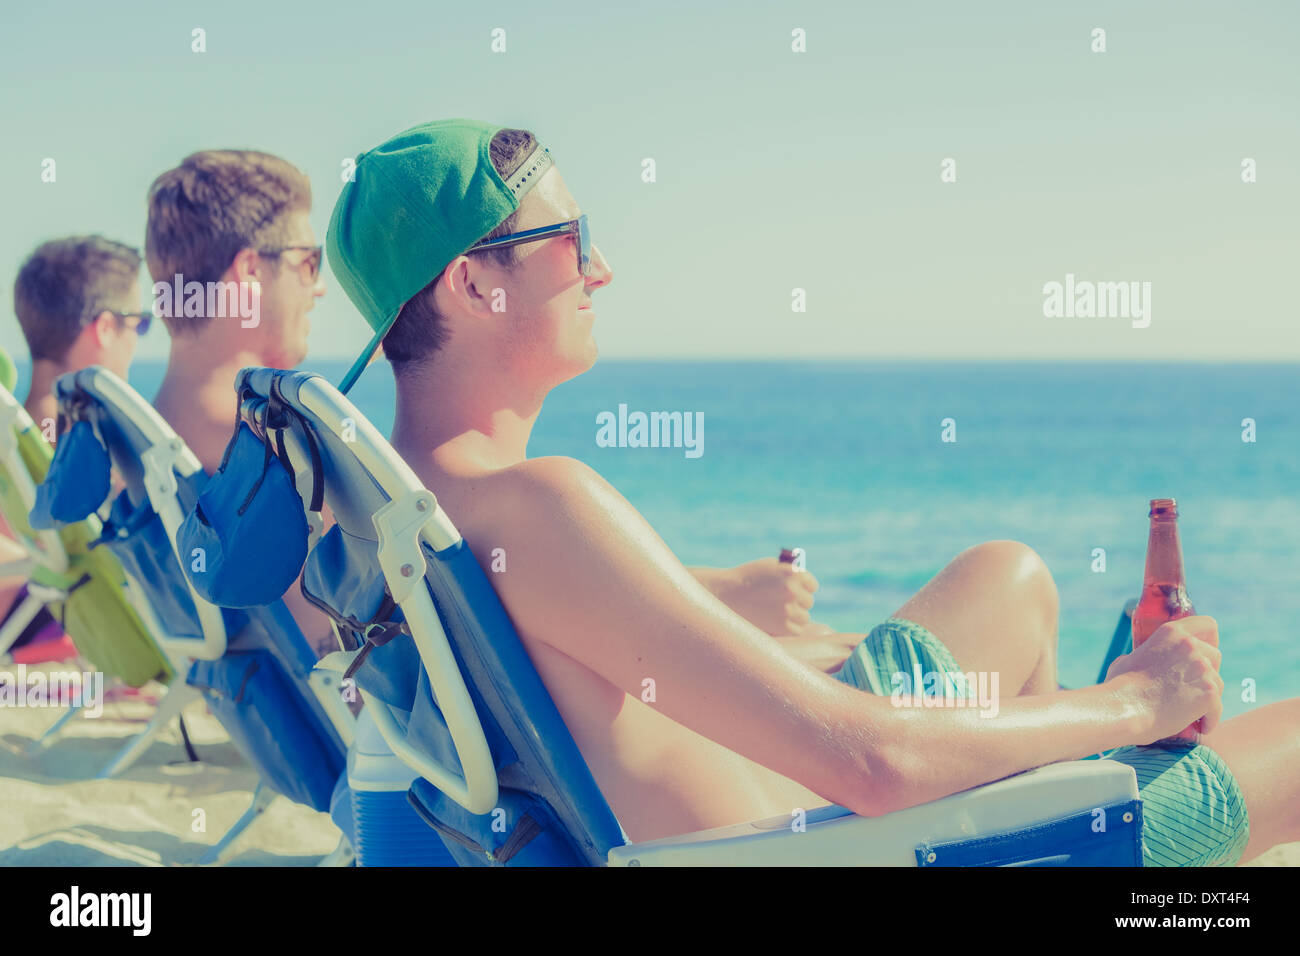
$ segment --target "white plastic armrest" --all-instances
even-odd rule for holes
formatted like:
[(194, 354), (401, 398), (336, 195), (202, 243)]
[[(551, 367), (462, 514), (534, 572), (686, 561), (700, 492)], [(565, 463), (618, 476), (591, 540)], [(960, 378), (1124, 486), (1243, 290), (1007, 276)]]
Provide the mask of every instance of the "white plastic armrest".
[(319, 380), (304, 381), (297, 397), (324, 427), (342, 439), (390, 500), (371, 517), (378, 536), (378, 558), (393, 599), (400, 605), (453, 742), (464, 775), (426, 756), (408, 743), (401, 723), (388, 706), (362, 691), (365, 704), (390, 750), (413, 770), (473, 814), (489, 813), (498, 801), (498, 779), (488, 743), (423, 577), (427, 571), (422, 542), (437, 552), (460, 541), (460, 536), (432, 493), (422, 487), (416, 475), (363, 415), (344, 397)]
[(881, 817), (860, 817), (841, 807), (807, 811), (803, 831), (794, 828), (795, 814), (614, 848), (608, 854), (609, 865), (729, 866), (770, 865), (917, 866), (915, 850), (918, 845), (973, 838), (1022, 829), (1040, 823), (1138, 798), (1136, 775), (1131, 767), (1113, 760), (1081, 760), (1053, 764)]
[(187, 675), (190, 661), (190, 649), (197, 644), (195, 640), (170, 636), (164, 629), (147, 597), (138, 581), (131, 574), (125, 574), (126, 592), (127, 599), (136, 612), (147, 631), (169, 663), (182, 685)]
[(340, 737), (345, 747), (350, 747), (355, 737), (356, 729), (356, 719), (341, 694), (341, 679), (353, 655), (349, 654), (341, 662), (337, 659), (345, 652), (333, 652), (318, 662), (308, 676), (308, 683)]
[(151, 505), (161, 518), (187, 588), (196, 609), (203, 637), (202, 641), (187, 639), (164, 638), (189, 657), (213, 661), (225, 655), (227, 637), (221, 611), (198, 595), (184, 570), (190, 557), (179, 554), (178, 532), (184, 519), (177, 496), (178, 488), (175, 469), (180, 468), (186, 449), (180, 438), (172, 438), (165, 442), (150, 446), (141, 456), (144, 472), (144, 482)]
[(415, 645), (429, 677), (432, 692), (448, 728), (463, 772), (459, 773), (409, 746), (388, 706), (366, 695), (366, 706), (375, 705), (374, 721), (394, 753), (434, 786), (474, 814), (489, 813), (498, 803), (498, 782), (494, 763), (482, 726), (424, 580), (426, 565), (421, 543), (426, 527), (436, 522), (440, 510), (431, 492), (421, 489), (388, 502), (371, 518), (378, 533), (378, 557), (392, 596), (401, 607)]
[(178, 488), (176, 473), (187, 477), (201, 470), (201, 463), (164, 419), (130, 386), (118, 376), (104, 368), (95, 366), (80, 373), (68, 373), (60, 378), (59, 383), (71, 377), (75, 389), (78, 376), (89, 374), (102, 401), (130, 419), (150, 445), (141, 455), (146, 493), (152, 506), (161, 519), (197, 612), (203, 637), (201, 641), (174, 637), (157, 628), (157, 619), (152, 613), (146, 614), (139, 581), (133, 592), (133, 601), (141, 615), (152, 622), (160, 646), (171, 660), (194, 658), (211, 660), (224, 656), (227, 640), (221, 611), (198, 596), (185, 574), (185, 561), (178, 552), (177, 534), (184, 517), (176, 496)]

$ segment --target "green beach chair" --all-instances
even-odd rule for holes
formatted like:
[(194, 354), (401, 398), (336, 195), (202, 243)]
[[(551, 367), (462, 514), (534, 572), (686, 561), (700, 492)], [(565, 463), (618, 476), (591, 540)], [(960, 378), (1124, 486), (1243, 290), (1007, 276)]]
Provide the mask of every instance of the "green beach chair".
[[(29, 415), (12, 393), (17, 373), (11, 358), (0, 349), (0, 511), (29, 558), (19, 569), (29, 576), (28, 594), (0, 630), (0, 659), (43, 605), (59, 620), (78, 651), (92, 668), (131, 687), (141, 687), (153, 678), (168, 684), (176, 672), (133, 608), (126, 589), (126, 579), (119, 563), (107, 549), (90, 547), (100, 536), (99, 522), (94, 516), (56, 531), (36, 531), (27, 518), (35, 500), (35, 487), (44, 480), (54, 453)], [(157, 718), (128, 748), (131, 752), (129, 760), (116, 759), (104, 776), (122, 771), (143, 750), (143, 746), (164, 721)], [(45, 747), (77, 711), (74, 707), (43, 735), (33, 749)], [(177, 710), (159, 705), (160, 717), (168, 717)]]

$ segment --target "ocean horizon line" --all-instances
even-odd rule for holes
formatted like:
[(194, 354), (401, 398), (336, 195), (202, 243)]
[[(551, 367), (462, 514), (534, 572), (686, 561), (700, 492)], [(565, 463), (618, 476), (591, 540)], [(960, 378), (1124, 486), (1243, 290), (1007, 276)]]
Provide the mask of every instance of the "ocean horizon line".
[[(1166, 358), (1138, 357), (1111, 358), (1099, 357), (1071, 357), (1067, 358), (1031, 357), (1002, 358), (998, 357), (836, 356), (791, 357), (787, 356), (752, 356), (736, 357), (714, 356), (650, 356), (640, 357), (611, 356), (598, 358), (597, 364), (704, 364), (839, 365), (843, 366), (872, 364), (959, 365), (1141, 365), (1267, 366), (1276, 367), (1300, 366), (1300, 357), (1289, 359), (1268, 358), (1254, 359)], [(310, 359), (308, 365), (298, 365), (299, 370), (310, 371), (311, 364), (351, 365), (356, 355), (328, 355)], [(164, 357), (140, 357), (133, 361), (133, 365), (167, 365), (168, 359)], [(14, 363), (19, 369), (30, 367), (30, 358), (14, 358)]]

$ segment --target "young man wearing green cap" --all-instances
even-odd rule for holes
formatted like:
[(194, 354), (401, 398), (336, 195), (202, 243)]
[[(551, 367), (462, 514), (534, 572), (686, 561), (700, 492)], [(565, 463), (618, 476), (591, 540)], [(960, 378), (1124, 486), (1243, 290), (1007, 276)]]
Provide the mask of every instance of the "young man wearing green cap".
[[(1104, 685), (1058, 692), (1055, 665), (1057, 595), (1050, 574), (1034, 551), (1014, 541), (990, 542), (965, 551), (866, 639), (807, 628), (797, 635), (768, 632), (715, 582), (729, 572), (690, 572), (628, 502), (589, 466), (563, 457), (527, 458), (527, 441), (546, 394), (596, 361), (591, 294), (612, 281), (610, 265), (590, 240), (584, 216), (549, 157), (528, 134), (466, 119), (417, 126), (358, 158), (355, 181), (345, 185), (331, 220), (326, 246), (336, 275), (375, 333), (346, 382), (349, 386), (381, 340), (398, 382), (393, 444), (438, 497), (482, 564), (610, 805), (632, 840), (645, 840), (836, 803), (870, 816), (908, 807), (1040, 765), (1101, 753), (1135, 767), (1145, 803), (1144, 850), (1147, 865), (1228, 864), (1300, 835), (1300, 699), (1272, 705), (1222, 724), (1216, 622), (1200, 616), (1165, 625), (1134, 654), (1119, 658)], [(995, 702), (997, 719), (972, 707), (916, 707), (914, 697), (883, 699), (894, 676), (914, 671), (992, 673), (1008, 691)], [(1175, 733), (1204, 714), (1205, 746), (1168, 750), (1140, 745)], [(749, 598), (783, 606), (790, 593), (780, 575), (750, 585)], [(810, 661), (799, 642), (839, 642), (829, 664)], [(494, 574), (487, 559), (504, 548), (509, 570)], [(642, 699), (646, 679), (654, 680), (654, 700)]]

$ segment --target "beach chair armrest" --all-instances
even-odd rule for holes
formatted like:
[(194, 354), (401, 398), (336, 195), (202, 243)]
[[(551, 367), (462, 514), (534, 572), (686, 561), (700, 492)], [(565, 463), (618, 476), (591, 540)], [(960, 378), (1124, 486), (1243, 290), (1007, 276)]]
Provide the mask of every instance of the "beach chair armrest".
[[(904, 866), (969, 864), (974, 848), (983, 862), (1010, 859), (1042, 865), (1043, 853), (1026, 845), (1022, 860), (1014, 846), (1018, 833), (1035, 831), (1050, 843), (1058, 832), (1043, 825), (1068, 819), (1071, 834), (1096, 834), (1098, 849), (1103, 842), (1130, 865), (1141, 865), (1140, 805), (1135, 772), (1130, 766), (1111, 760), (1078, 760), (1048, 765), (927, 803), (878, 817), (861, 817), (837, 805), (802, 811), (796, 808), (788, 815), (615, 848), (608, 855), (609, 865), (725, 866), (748, 865), (847, 865)], [(1067, 862), (1068, 852), (1057, 851), (1058, 862)]]
[[(141, 454), (141, 462), (144, 469), (144, 483), (151, 505), (162, 521), (179, 569), (184, 568), (190, 557), (179, 553), (178, 534), (185, 517), (177, 497), (178, 483), (176, 475), (191, 454), (179, 438), (173, 437), (165, 442), (153, 445)], [(180, 651), (191, 657), (204, 660), (217, 660), (225, 654), (228, 639), (221, 610), (200, 597), (183, 569), (182, 579), (193, 603), (204, 640), (179, 642), (162, 637), (162, 641), (170, 652)]]

